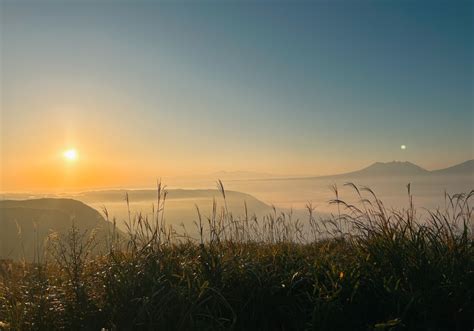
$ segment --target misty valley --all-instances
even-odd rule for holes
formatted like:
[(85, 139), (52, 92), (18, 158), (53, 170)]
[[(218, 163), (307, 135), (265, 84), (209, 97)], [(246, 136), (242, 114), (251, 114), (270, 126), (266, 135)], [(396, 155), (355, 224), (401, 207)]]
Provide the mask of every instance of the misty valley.
[(474, 331), (474, 0), (417, 0), (0, 0), (0, 331), (126, 331), (130, 330), (211, 331)]
[[(409, 208), (409, 196), (406, 188), (409, 183), (414, 204), (420, 208), (419, 213), (423, 213), (423, 207), (429, 210), (444, 209), (448, 202), (445, 194), (469, 193), (474, 187), (474, 160), (448, 168), (430, 172), (411, 164), (399, 162), (379, 163), (351, 173), (332, 176), (303, 178), (260, 178), (243, 179), (230, 177), (223, 183), (226, 194), (225, 202), (220, 191), (216, 187), (218, 179), (201, 179), (199, 183), (204, 188), (180, 189), (171, 187), (166, 189), (165, 209), (161, 218), (179, 234), (185, 234), (197, 239), (199, 233), (197, 225), (198, 211), (205, 219), (211, 216), (214, 201), (218, 212), (225, 207), (234, 217), (241, 218), (245, 216), (260, 219), (270, 215), (278, 215), (285, 214), (288, 222), (300, 221), (303, 229), (307, 227), (309, 216), (307, 206), (310, 202), (314, 208), (314, 216), (320, 219), (330, 218), (330, 215), (340, 213), (340, 208), (329, 202), (336, 198), (335, 187), (339, 198), (352, 204), (360, 203), (360, 198), (348, 183), (369, 188), (375, 192), (386, 208), (400, 210)], [(111, 223), (114, 221), (120, 231), (127, 231), (126, 223), (139, 218), (155, 219), (157, 205), (157, 189), (115, 189), (72, 193), (52, 194), (4, 193), (0, 202), (1, 234), (0, 256), (4, 258), (21, 258), (23, 253), (28, 259), (33, 259), (35, 246), (34, 241), (43, 249), (43, 243), (47, 236), (56, 231), (66, 232), (73, 223), (81, 229), (91, 230), (97, 227), (103, 232), (110, 230)], [(72, 199), (87, 205), (82, 205), (67, 201), (53, 199)], [(197, 185), (190, 180), (188, 186)], [(84, 215), (94, 215), (88, 219)]]

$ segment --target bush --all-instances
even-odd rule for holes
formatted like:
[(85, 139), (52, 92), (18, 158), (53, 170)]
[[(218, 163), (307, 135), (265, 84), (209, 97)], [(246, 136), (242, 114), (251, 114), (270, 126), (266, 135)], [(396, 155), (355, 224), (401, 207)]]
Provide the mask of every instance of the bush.
[[(351, 205), (337, 198), (331, 202), (339, 206), (341, 212), (329, 219), (315, 220), (311, 205), (308, 225), (276, 212), (260, 220), (255, 217), (235, 217), (228, 212), (225, 205), (219, 210), (215, 203), (211, 216), (204, 220), (198, 211), (199, 238), (182, 237), (165, 224), (163, 213), (167, 193), (159, 185), (157, 211), (153, 219), (139, 217), (128, 221), (128, 239), (114, 237), (106, 254), (90, 255), (95, 240), (73, 228), (68, 236), (51, 239), (52, 258), (43, 263), (25, 264), (12, 262), (0, 264), (0, 329), (37, 330), (65, 329), (70, 330), (118, 330), (143, 329), (186, 330), (190, 329), (211, 330), (225, 329), (244, 330), (471, 330), (474, 326), (474, 248), (472, 232), (472, 209), (469, 202), (474, 193), (447, 196), (448, 206), (445, 210), (428, 211), (421, 218), (411, 202), (406, 210), (387, 210), (373, 192), (350, 184), (360, 196), (360, 203)], [(222, 194), (225, 200), (225, 191), (220, 184)]]

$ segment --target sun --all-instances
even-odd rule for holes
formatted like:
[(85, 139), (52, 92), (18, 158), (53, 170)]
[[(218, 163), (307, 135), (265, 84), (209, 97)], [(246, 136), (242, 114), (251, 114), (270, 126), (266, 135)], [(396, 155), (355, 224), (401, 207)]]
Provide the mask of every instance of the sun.
[(78, 155), (76, 150), (74, 149), (67, 149), (63, 154), (63, 155), (67, 160), (71, 161), (75, 161), (77, 159)]

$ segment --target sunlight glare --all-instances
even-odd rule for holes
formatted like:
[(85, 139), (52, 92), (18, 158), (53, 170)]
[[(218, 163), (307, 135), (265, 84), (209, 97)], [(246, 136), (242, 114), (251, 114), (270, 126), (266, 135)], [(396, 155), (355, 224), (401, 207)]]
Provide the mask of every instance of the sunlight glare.
[(67, 160), (72, 161), (76, 160), (77, 158), (77, 151), (74, 149), (68, 149), (70, 150), (66, 150), (63, 155)]

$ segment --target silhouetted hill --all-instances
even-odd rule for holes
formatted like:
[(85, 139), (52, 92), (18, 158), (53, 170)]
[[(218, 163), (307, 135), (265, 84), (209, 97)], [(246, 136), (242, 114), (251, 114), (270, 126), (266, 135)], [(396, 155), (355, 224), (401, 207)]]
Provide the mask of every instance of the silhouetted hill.
[[(94, 227), (94, 222), (88, 222), (98, 217), (102, 220), (96, 222), (100, 224), (103, 220), (102, 216), (94, 209), (90, 208), (88, 213), (82, 208), (85, 203), (97, 209), (107, 208), (111, 219), (116, 218), (117, 224), (121, 229), (126, 230), (125, 223), (129, 216), (129, 210), (125, 198), (127, 193), (129, 198), (131, 217), (136, 217), (139, 213), (143, 216), (152, 217), (153, 204), (156, 208), (156, 200), (157, 194), (156, 189), (144, 189), (134, 190), (116, 189), (112, 190), (86, 191), (81, 193), (68, 195), (75, 200), (65, 199), (44, 199), (13, 201), (3, 201), (5, 208), (20, 205), (24, 208), (29, 207), (29, 212), (25, 214), (26, 219), (36, 220), (40, 214), (43, 224), (47, 224), (49, 228), (53, 227), (48, 218), (53, 219), (54, 228), (58, 228), (57, 220), (63, 220), (59, 223), (70, 225), (69, 216), (72, 212), (76, 217), (76, 223), (82, 223), (89, 228)], [(180, 228), (182, 223), (192, 235), (195, 228), (194, 222), (197, 218), (196, 205), (200, 210), (203, 217), (209, 216), (212, 211), (213, 199), (217, 201), (219, 211), (224, 205), (220, 191), (213, 189), (169, 189), (166, 200), (165, 217), (167, 224)], [(245, 203), (250, 216), (255, 215), (262, 216), (274, 211), (272, 207), (248, 194), (230, 190), (226, 190), (226, 205), (229, 212), (236, 216), (241, 216), (245, 214)], [(16, 198), (20, 196), (32, 196), (28, 194), (20, 195), (3, 194), (7, 198)], [(53, 203), (47, 201), (62, 201), (59, 207)], [(14, 215), (21, 215), (20, 211), (16, 211)], [(10, 222), (14, 229), (16, 224)], [(39, 210), (31, 209), (40, 206)]]
[(334, 179), (343, 178), (347, 179), (368, 178), (382, 178), (386, 177), (388, 179), (399, 176), (408, 177), (432, 175), (432, 176), (441, 175), (460, 175), (458, 176), (474, 175), (474, 160), (469, 160), (462, 163), (443, 169), (430, 171), (408, 161), (376, 162), (369, 166), (360, 170), (341, 174), (322, 176), (307, 177), (285, 178), (272, 179), (275, 180), (289, 180), (324, 179)]
[(74, 221), (75, 226), (82, 231), (87, 230), (97, 229), (97, 235), (98, 239), (106, 235), (110, 224), (106, 222), (99, 212), (83, 203), (72, 199), (64, 199), (42, 198), (43, 199), (23, 200), (8, 200), (0, 201), (0, 257), (5, 258), (19, 258), (24, 257), (28, 259), (32, 259), (35, 251), (35, 246), (43, 247), (44, 242), (50, 233), (54, 232), (65, 233), (70, 230)]
[[(224, 205), (221, 193), (215, 189), (169, 189), (166, 199), (165, 208), (165, 217), (167, 224), (181, 228), (181, 224), (185, 225), (187, 230), (192, 234), (196, 228), (194, 224), (198, 215), (196, 210), (196, 206), (198, 206), (204, 218), (212, 214), (212, 207), (214, 198), (218, 205), (218, 212)], [(156, 206), (156, 200), (157, 194), (156, 190), (148, 189), (144, 190), (118, 190), (96, 191), (84, 192), (73, 197), (97, 208), (104, 206), (107, 208), (112, 216), (117, 218), (117, 224), (123, 228), (124, 224), (123, 221), (128, 219), (128, 208), (124, 198), (126, 193), (129, 197), (131, 214), (133, 218), (138, 212), (152, 218), (152, 205)], [(254, 196), (236, 191), (226, 190), (226, 205), (229, 212), (236, 216), (240, 216), (245, 214), (244, 202), (246, 203), (250, 217), (254, 214), (261, 216), (268, 213), (272, 212), (272, 207), (257, 199)]]
[(433, 171), (431, 173), (435, 174), (444, 175), (473, 175), (474, 177), (474, 160), (469, 160), (462, 163), (446, 168)]
[(410, 162), (393, 161), (384, 163), (382, 162), (377, 162), (361, 170), (345, 174), (343, 176), (364, 176), (368, 177), (389, 176), (399, 176), (424, 175), (429, 174), (429, 171), (418, 166)]
[[(110, 202), (124, 202), (125, 195), (128, 194), (130, 201), (134, 202), (149, 201), (153, 202), (156, 198), (157, 194), (156, 190), (152, 189), (134, 190), (125, 190), (120, 189), (116, 190), (111, 190), (89, 191), (83, 192), (74, 196), (75, 199), (88, 203), (95, 203), (99, 201), (103, 203)], [(221, 198), (221, 193), (215, 189), (167, 189), (167, 197), (166, 199), (168, 202), (176, 200), (190, 200), (194, 210), (194, 205), (197, 201), (206, 200), (210, 201), (214, 198)], [(236, 191), (226, 190), (226, 199), (229, 204), (237, 204), (242, 205), (245, 200), (248, 206), (251, 210), (270, 209), (270, 207), (261, 201), (248, 194)]]

